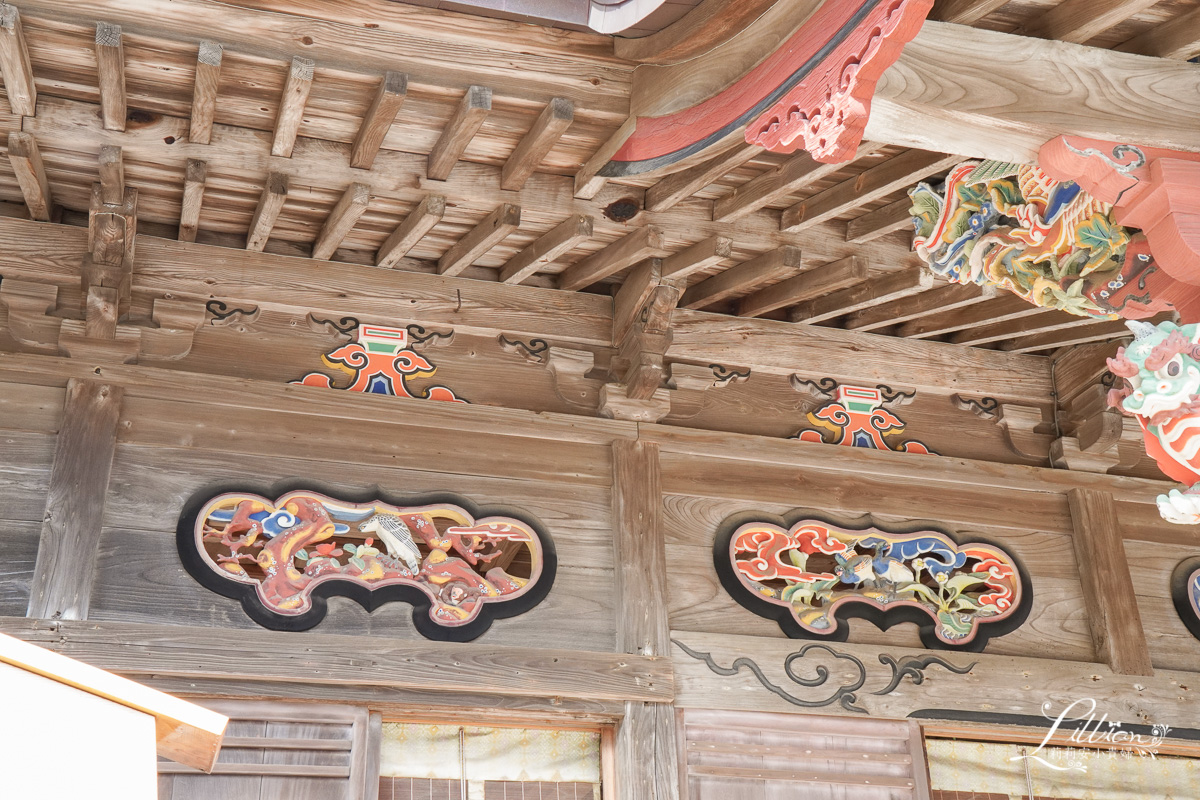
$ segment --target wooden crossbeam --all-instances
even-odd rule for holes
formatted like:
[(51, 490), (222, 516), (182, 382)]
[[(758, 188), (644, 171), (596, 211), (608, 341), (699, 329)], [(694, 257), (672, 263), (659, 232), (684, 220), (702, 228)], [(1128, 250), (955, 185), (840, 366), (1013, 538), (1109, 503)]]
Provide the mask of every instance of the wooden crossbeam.
[[(714, 202), (713, 217), (715, 221), (728, 222), (736, 220), (774, 201), (796, 192), (821, 180), (846, 167), (846, 163), (829, 164), (816, 161), (808, 153), (800, 152), (778, 167), (738, 187), (732, 193)], [(867, 156), (883, 146), (869, 141), (859, 145), (855, 160)]]
[(112, 145), (106, 145), (101, 148), (98, 159), (102, 201), (107, 204), (117, 205), (123, 201), (125, 190), (124, 166), (121, 147)]
[(908, 188), (920, 180), (950, 167), (962, 160), (960, 156), (916, 150), (909, 150), (836, 185), (785, 210), (782, 215), (781, 231), (797, 232), (834, 218), (860, 205), (886, 196), (896, 191)]
[(33, 77), (28, 50), (22, 28), (18, 8), (8, 4), (0, 4), (0, 71), (3, 75), (5, 92), (14, 113), (23, 116), (31, 116), (35, 114), (37, 92)]
[(896, 231), (913, 229), (913, 217), (910, 211), (911, 200), (906, 196), (898, 200), (850, 221), (847, 225), (846, 240), (851, 243), (862, 244)]
[(732, 257), (732, 239), (721, 236), (712, 236), (663, 259), (662, 266), (662, 276), (674, 279), (683, 279), (717, 264), (721, 261)]
[(797, 305), (789, 314), (789, 319), (794, 323), (812, 324), (824, 322), (874, 306), (901, 300), (928, 290), (934, 285), (932, 275), (924, 268), (915, 267), (878, 276), (859, 284)]
[(979, 345), (1021, 337), (1025, 337), (1073, 328), (1082, 322), (1087, 322), (1087, 318), (1060, 311), (1052, 311), (1025, 303), (1035, 309), (1035, 313), (1012, 317), (1004, 321), (992, 321), (959, 331), (950, 337), (951, 342), (967, 345)]
[(524, 280), (547, 266), (593, 235), (594, 219), (591, 215), (571, 215), (548, 232), (537, 239), (514, 256), (501, 268), (499, 279), (502, 283), (519, 284)]
[(738, 304), (737, 315), (744, 317), (757, 317), (776, 309), (794, 305), (828, 293), (849, 288), (869, 278), (866, 259), (858, 256), (849, 256), (825, 266), (814, 268), (761, 290), (741, 299)]
[(430, 153), (428, 158), (426, 174), (429, 179), (446, 180), (449, 176), (451, 171), (491, 111), (492, 89), (474, 85), (469, 87)]
[(392, 71), (388, 71), (381, 80), (374, 98), (363, 119), (351, 149), (350, 165), (355, 168), (370, 169), (387, 133), (406, 99), (408, 78), (406, 74)]
[(741, 143), (702, 163), (667, 176), (646, 190), (644, 207), (651, 212), (659, 212), (668, 210), (683, 200), (692, 196), (718, 179), (752, 159), (764, 150), (760, 146)]
[(1084, 43), (1155, 4), (1159, 0), (1065, 0), (1032, 16), (1017, 32), (1018, 34), (1075, 43)]
[(790, 277), (799, 270), (801, 263), (801, 249), (793, 246), (784, 246), (744, 262), (695, 284), (685, 292), (680, 302), (681, 307), (692, 309), (704, 308), (738, 294), (745, 294), (770, 281)]
[(8, 158), (17, 180), (32, 219), (36, 220), (49, 221), (52, 207), (52, 199), (50, 187), (37, 143), (31, 134), (14, 131), (8, 135)]
[(942, 312), (992, 299), (999, 291), (991, 287), (981, 287), (973, 285), (950, 284), (914, 296), (864, 309), (849, 315), (844, 322), (844, 328), (852, 330), (867, 331), (898, 324), (930, 314)]
[(350, 186), (335, 205), (323, 226), (313, 246), (312, 256), (314, 259), (329, 260), (366, 209), (370, 198), (370, 187), (362, 183), (355, 183)]
[(245, 249), (259, 252), (263, 250), (287, 197), (289, 180), (286, 174), (272, 172), (269, 175), (252, 218)]
[(625, 236), (573, 265), (559, 275), (559, 288), (566, 290), (576, 290), (584, 288), (611, 276), (648, 257), (657, 256), (663, 247), (663, 231), (652, 225), (636, 229)]
[(188, 159), (186, 163), (178, 238), (179, 241), (194, 242), (198, 231), (199, 218), (202, 207), (207, 175), (207, 163), (197, 159)]
[(937, 0), (928, 18), (963, 25), (971, 25), (1006, 4), (1009, 0)]
[(122, 31), (121, 26), (100, 22), (95, 26), (95, 53), (98, 71), (98, 83), (103, 124), (105, 129), (121, 131), (125, 130), (126, 116), (126, 93)]
[(519, 227), (521, 216), (520, 206), (506, 203), (498, 207), (444, 254), (438, 263), (438, 273), (447, 276), (458, 275)]
[(291, 157), (292, 153), (314, 77), (315, 64), (313, 60), (297, 56), (292, 59), (283, 90), (281, 94), (274, 129), (271, 154), (278, 157)]
[(574, 118), (574, 104), (567, 98), (554, 98), (544, 108), (532, 127), (510, 155), (501, 172), (501, 189), (518, 192), (572, 123)]
[(961, 307), (941, 313), (935, 313), (903, 323), (895, 330), (896, 335), (909, 338), (928, 338), (976, 328), (980, 326), (1029, 316), (1039, 313), (1043, 310), (1014, 295), (1004, 292), (989, 301)]
[(1119, 45), (1116, 50), (1129, 53), (1173, 59), (1188, 60), (1200, 54), (1200, 8), (1196, 8), (1176, 18), (1162, 23)]
[(210, 41), (201, 41), (198, 50), (191, 111), (189, 140), (194, 143), (205, 144), (210, 142), (215, 113), (223, 55), (223, 48), (221, 44)]
[(400, 261), (443, 217), (447, 199), (442, 195), (430, 194), (423, 198), (387, 238), (376, 254), (375, 261), (376, 266), (390, 268), (395, 267)]

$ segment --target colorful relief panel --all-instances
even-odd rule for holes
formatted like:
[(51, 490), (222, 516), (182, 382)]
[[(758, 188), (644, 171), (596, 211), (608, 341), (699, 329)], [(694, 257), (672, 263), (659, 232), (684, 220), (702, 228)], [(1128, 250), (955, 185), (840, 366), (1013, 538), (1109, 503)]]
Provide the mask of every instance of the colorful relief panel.
[(898, 405), (912, 399), (912, 395), (893, 393), (883, 386), (875, 388), (833, 384), (833, 390), (814, 389), (815, 385), (804, 381), (809, 391), (831, 399), (807, 416), (808, 421), (818, 428), (801, 430), (793, 437), (803, 441), (913, 453), (936, 454), (921, 442), (914, 440), (900, 441), (906, 423), (885, 406), (894, 404)]
[(326, 616), (326, 598), (337, 595), (351, 598), (370, 611), (393, 600), (411, 603), (416, 630), (430, 639), (466, 641), (483, 634), (493, 619), (512, 616), (530, 609), (545, 597), (554, 581), (556, 562), (552, 541), (536, 522), (509, 509), (478, 508), (457, 496), (436, 496), (400, 503), (373, 497), (345, 500), (304, 488), (279, 494), (237, 490), (197, 496), (184, 511), (178, 527), (178, 545), (183, 563), (193, 577), (213, 591), (241, 601), (248, 616), (267, 628), (296, 631), (312, 628)]
[(1171, 588), (1173, 603), (1181, 620), (1195, 638), (1200, 639), (1200, 557), (1193, 557), (1180, 562), (1172, 573)]
[(1166, 277), (1155, 264), (1144, 234), (1114, 222), (1111, 205), (1094, 198), (1073, 181), (1056, 181), (1037, 167), (989, 161), (967, 161), (952, 169), (940, 190), (921, 183), (910, 192), (915, 229), (914, 248), (935, 274), (957, 283), (997, 286), (1038, 306), (1083, 316), (1144, 318), (1170, 307), (1162, 295)]
[(1006, 633), (1020, 625), (1028, 614), (1030, 588), (1014, 558), (996, 545), (982, 542), (959, 544), (954, 536), (927, 522), (901, 528), (885, 528), (867, 517), (848, 523), (835, 523), (803, 510), (785, 519), (767, 515), (741, 515), (725, 521), (714, 545), (714, 564), (727, 591), (747, 609), (778, 622), (788, 637), (844, 641), (848, 632), (845, 620), (851, 617), (865, 618), (884, 630), (897, 622), (913, 622), (918, 626), (923, 644), (928, 648), (981, 650), (990, 636)]
[(1124, 381), (1123, 386), (1109, 390), (1108, 403), (1123, 413), (1134, 417), (1142, 428), (1147, 452), (1167, 476), (1186, 485), (1186, 492), (1175, 489), (1157, 498), (1160, 515), (1169, 522), (1189, 525), (1200, 524), (1200, 324), (1179, 326), (1169, 321), (1155, 325), (1145, 322), (1132, 321), (1127, 324), (1136, 336), (1129, 345), (1119, 348), (1115, 358), (1108, 359), (1109, 370)]
[(347, 391), (463, 403), (467, 402), (445, 386), (434, 386), (427, 389), (424, 395), (415, 394), (407, 388), (406, 381), (410, 378), (433, 376), (437, 367), (410, 348), (407, 329), (361, 324), (357, 328), (357, 339), (322, 356), (322, 361), (328, 368), (338, 370), (348, 375), (351, 381), (346, 386), (334, 386), (333, 379), (322, 373), (309, 373), (294, 384), (342, 389)]

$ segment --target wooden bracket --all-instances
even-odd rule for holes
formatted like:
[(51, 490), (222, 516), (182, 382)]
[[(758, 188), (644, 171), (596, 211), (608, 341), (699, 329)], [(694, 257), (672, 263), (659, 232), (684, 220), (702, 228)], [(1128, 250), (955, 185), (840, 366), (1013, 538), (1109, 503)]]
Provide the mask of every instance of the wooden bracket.
[(635, 398), (628, 396), (629, 387), (623, 384), (607, 383), (602, 386), (600, 392), (600, 412), (603, 416), (615, 419), (643, 422), (657, 422), (671, 413), (671, 393), (669, 389), (663, 388), (655, 389), (649, 398)]
[(57, 352), (60, 328), (63, 322), (61, 318), (49, 316), (56, 306), (58, 287), (6, 277), (0, 285), (0, 303), (7, 308), (9, 332), (20, 344), (42, 351)]
[(1113, 468), (1129, 468), (1138, 462), (1144, 454), (1143, 437), (1140, 427), (1134, 419), (1121, 414), (1107, 405), (1107, 387), (1098, 382), (1077, 394), (1059, 409), (1059, 426), (1066, 434), (1052, 443), (1050, 453), (1052, 465), (1058, 468), (1100, 473), (1106, 473)]
[(602, 394), (601, 413), (621, 419), (660, 419), (670, 411), (670, 402), (663, 385), (666, 374), (665, 355), (672, 342), (671, 319), (687, 283), (683, 278), (663, 278), (661, 259), (652, 258), (645, 261), (631, 273), (615, 297), (613, 340), (615, 352), (610, 364), (610, 374), (616, 382), (608, 385)]
[(951, 401), (959, 410), (969, 411), (982, 419), (996, 421), (999, 415), (999, 405), (996, 399), (991, 397), (973, 397), (957, 393), (950, 396)]
[(673, 363), (667, 367), (667, 385), (670, 390), (670, 416), (677, 420), (686, 419), (696, 416), (704, 407), (704, 393), (713, 388), (719, 388), (747, 380), (750, 374), (749, 370), (741, 372), (715, 364), (705, 366), (680, 363)]
[(1047, 459), (1051, 437), (1035, 430), (1043, 421), (1041, 408), (1004, 403), (999, 405), (997, 416), (997, 422), (1005, 434), (1008, 445), (1012, 452), (1027, 459), (1043, 462)]
[(84, 304), (83, 312), (87, 314), (87, 300), (90, 288), (96, 286), (115, 289), (117, 293), (117, 317), (128, 315), (131, 299), (132, 274), (137, 227), (136, 211), (138, 194), (136, 188), (124, 187), (121, 203), (107, 203), (104, 199), (104, 188), (100, 182), (93, 186), (89, 210), (88, 251), (81, 273), (81, 287)]

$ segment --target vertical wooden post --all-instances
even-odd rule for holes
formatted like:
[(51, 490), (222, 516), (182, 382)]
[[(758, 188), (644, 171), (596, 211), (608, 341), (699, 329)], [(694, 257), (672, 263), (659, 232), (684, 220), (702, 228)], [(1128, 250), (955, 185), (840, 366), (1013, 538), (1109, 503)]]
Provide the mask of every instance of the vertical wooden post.
[(94, 579), (103, 512), (115, 446), (123, 389), (100, 381), (71, 379), (68, 383), (62, 426), (59, 430), (31, 589), (27, 617), (46, 619), (86, 619)]
[(1099, 490), (1078, 488), (1070, 490), (1068, 495), (1074, 531), (1073, 539), (1092, 637), (1098, 657), (1109, 665), (1115, 673), (1130, 675), (1152, 675), (1153, 671), (1145, 634), (1136, 602), (1134, 588), (1126, 559), (1114, 500), (1112, 494)]
[[(613, 497), (617, 593), (617, 646), (620, 651), (633, 654), (669, 656), (669, 628), (665, 591), (665, 545), (660, 525), (661, 509), (661, 482), (657, 444), (622, 440), (613, 443)], [(615, 752), (619, 800), (678, 800), (679, 787), (674, 706), (632, 701), (626, 703), (625, 716), (617, 732)]]

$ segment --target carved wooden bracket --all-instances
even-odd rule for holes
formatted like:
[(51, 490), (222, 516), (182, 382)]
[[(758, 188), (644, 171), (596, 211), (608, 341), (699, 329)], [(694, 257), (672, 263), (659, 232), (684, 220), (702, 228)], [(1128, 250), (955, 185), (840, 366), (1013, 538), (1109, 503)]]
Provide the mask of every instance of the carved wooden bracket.
[(704, 394), (710, 389), (728, 386), (732, 383), (743, 382), (749, 378), (751, 371), (738, 372), (716, 364), (704, 366), (680, 363), (672, 363), (667, 368), (667, 385), (669, 389), (670, 409), (670, 416), (677, 420), (693, 417), (702, 411), (704, 406)]
[(7, 278), (0, 285), (0, 302), (8, 309), (9, 332), (20, 344), (42, 351), (57, 352), (59, 332), (62, 318), (48, 316), (56, 308), (58, 287), (29, 281)]
[(1004, 432), (1010, 450), (1016, 454), (1028, 459), (1043, 462), (1047, 460), (1051, 437), (1045, 434), (1038, 433), (1035, 429), (1044, 423), (1041, 408), (1004, 403), (999, 405), (996, 419), (998, 424)]
[(1080, 471), (1103, 473), (1115, 468), (1130, 468), (1144, 456), (1143, 434), (1135, 418), (1124, 416), (1118, 411), (1107, 406), (1107, 386), (1096, 384), (1076, 395), (1059, 412), (1060, 427), (1068, 433), (1054, 441), (1050, 449), (1051, 462), (1055, 467)]
[(959, 410), (969, 411), (982, 419), (995, 421), (999, 415), (999, 405), (995, 398), (989, 397), (972, 397), (958, 393), (951, 395), (951, 401)]

